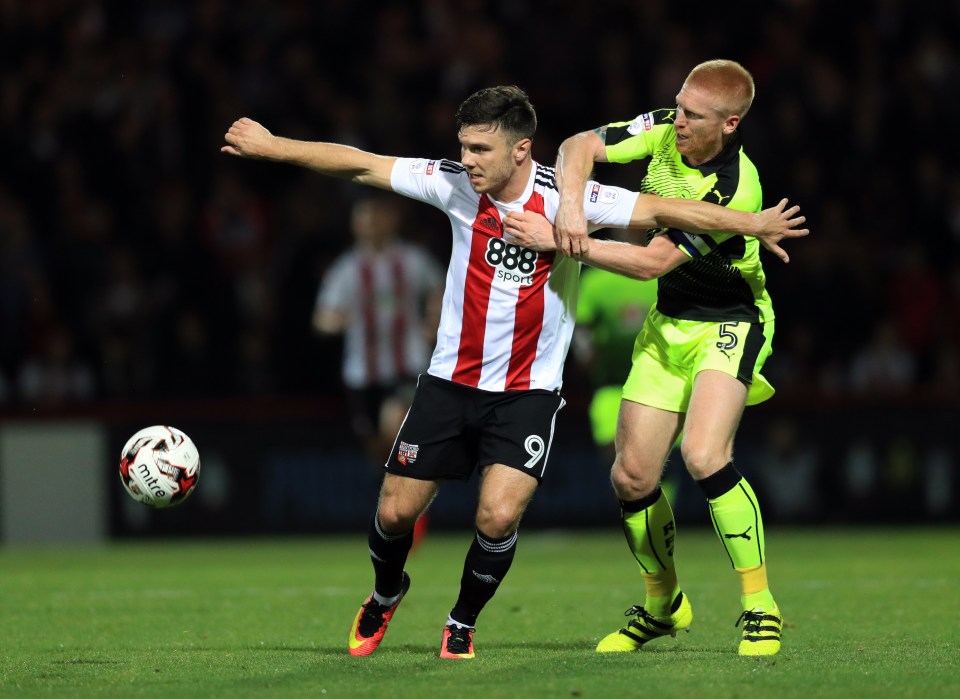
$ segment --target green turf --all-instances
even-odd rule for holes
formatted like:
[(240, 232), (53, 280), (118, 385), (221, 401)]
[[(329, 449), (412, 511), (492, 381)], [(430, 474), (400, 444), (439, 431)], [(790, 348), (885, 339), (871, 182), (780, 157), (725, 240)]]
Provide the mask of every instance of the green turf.
[(637, 654), (598, 655), (592, 650), (599, 637), (621, 625), (623, 609), (642, 600), (639, 576), (618, 530), (589, 533), (522, 532), (516, 563), (498, 595), (482, 615), (476, 638), (477, 660), (470, 662), (441, 661), (436, 657), (442, 625), (453, 602), (470, 533), (431, 535), (407, 564), (414, 583), (381, 648), (370, 658), (352, 658), (344, 651), (348, 626), (372, 582), (364, 537), (141, 543), (86, 549), (0, 549), (0, 697), (448, 697), (685, 697), (805, 697), (959, 697), (960, 531), (953, 529), (767, 531), (771, 582), (786, 618), (784, 649), (774, 660), (737, 657), (738, 587), (722, 548), (709, 530), (682, 531), (677, 550), (681, 580), (696, 610), (692, 631), (677, 639), (659, 639)]

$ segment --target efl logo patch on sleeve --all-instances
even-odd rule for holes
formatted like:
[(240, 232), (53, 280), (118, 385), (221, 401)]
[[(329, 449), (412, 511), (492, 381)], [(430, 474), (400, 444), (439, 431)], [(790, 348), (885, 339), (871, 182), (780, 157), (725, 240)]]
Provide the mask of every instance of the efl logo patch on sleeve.
[(652, 113), (645, 113), (635, 118), (627, 128), (628, 133), (632, 135), (636, 135), (644, 131), (650, 131), (653, 127), (653, 117)]
[(617, 189), (609, 187), (601, 186), (600, 189), (599, 202), (602, 204), (613, 204), (619, 199), (619, 192)]

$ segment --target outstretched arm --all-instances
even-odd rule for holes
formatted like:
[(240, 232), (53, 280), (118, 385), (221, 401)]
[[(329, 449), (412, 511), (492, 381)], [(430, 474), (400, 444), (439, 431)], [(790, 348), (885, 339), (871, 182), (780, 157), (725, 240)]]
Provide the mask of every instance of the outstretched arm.
[[(691, 258), (665, 236), (657, 236), (648, 245), (643, 246), (609, 240), (593, 239), (587, 251), (577, 258), (594, 267), (636, 279), (647, 280), (659, 277)], [(554, 228), (547, 219), (538, 213), (526, 211), (508, 213), (503, 220), (505, 240), (535, 251), (549, 251), (560, 250)]]
[[(781, 239), (806, 236), (809, 230), (797, 228), (805, 222), (805, 217), (797, 215), (799, 206), (786, 208), (787, 200), (756, 214), (739, 211), (702, 201), (664, 198), (653, 195), (640, 195), (634, 207), (629, 227), (638, 228), (671, 227), (695, 233), (703, 233), (720, 230), (758, 237), (786, 263), (790, 258), (777, 244)], [(658, 236), (645, 247), (615, 241), (593, 240), (586, 252), (578, 256), (580, 260), (596, 267), (638, 279), (650, 279), (658, 277), (689, 259), (685, 253), (664, 236)], [(554, 227), (541, 214), (525, 211), (508, 213), (504, 220), (505, 235), (510, 242), (537, 251), (560, 250), (559, 237)]]
[(797, 205), (787, 208), (788, 200), (783, 198), (777, 205), (755, 214), (736, 210), (703, 201), (678, 199), (640, 194), (635, 205), (630, 224), (630, 228), (650, 228), (659, 227), (674, 228), (693, 233), (708, 233), (718, 231), (725, 231), (758, 238), (762, 244), (774, 253), (785, 263), (789, 262), (789, 256), (778, 244), (782, 239), (808, 236), (809, 229), (799, 227), (807, 220), (798, 214), (800, 209)]
[(606, 162), (604, 141), (606, 126), (592, 131), (581, 132), (564, 140), (559, 149), (556, 164), (556, 173), (557, 183), (560, 194), (560, 202), (556, 218), (556, 225), (559, 249), (567, 255), (577, 257), (586, 253), (590, 243), (588, 226), (584, 211), (583, 202), (584, 189), (595, 162)]
[(226, 144), (221, 148), (221, 152), (240, 157), (289, 163), (310, 169), (322, 174), (392, 191), (391, 174), (396, 158), (378, 155), (340, 144), (302, 141), (275, 136), (258, 122), (245, 117), (234, 122), (225, 135)]
[[(694, 233), (725, 231), (755, 237), (785, 262), (789, 262), (789, 255), (777, 245), (781, 240), (806, 236), (810, 231), (800, 227), (806, 219), (798, 214), (799, 206), (787, 207), (787, 200), (783, 199), (776, 205), (755, 214), (736, 210), (703, 201), (666, 198), (651, 195), (639, 194), (633, 209), (629, 227), (643, 229), (660, 227), (675, 228)], [(541, 215), (530, 211), (508, 213), (504, 219), (504, 228), (511, 242), (536, 251), (562, 250), (558, 229)], [(589, 252), (576, 256), (584, 261), (589, 261)], [(592, 240), (592, 245), (602, 241)]]

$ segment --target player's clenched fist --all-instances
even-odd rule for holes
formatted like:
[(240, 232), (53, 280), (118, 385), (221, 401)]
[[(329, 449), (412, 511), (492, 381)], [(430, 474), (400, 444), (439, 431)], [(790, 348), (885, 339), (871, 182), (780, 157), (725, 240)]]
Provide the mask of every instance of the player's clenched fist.
[(248, 158), (271, 158), (272, 151), (271, 146), (275, 138), (267, 129), (254, 120), (244, 117), (234, 122), (225, 135), (226, 145), (221, 148), (221, 152)]

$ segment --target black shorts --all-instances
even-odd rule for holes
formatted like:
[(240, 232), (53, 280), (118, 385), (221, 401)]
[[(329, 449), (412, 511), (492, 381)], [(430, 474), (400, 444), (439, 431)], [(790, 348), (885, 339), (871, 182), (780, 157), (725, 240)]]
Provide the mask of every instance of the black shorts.
[(565, 403), (558, 393), (544, 390), (494, 392), (482, 390), (423, 374), (420, 378), (410, 410), (400, 430), (385, 468), (390, 473), (425, 480), (456, 479), (467, 480), (474, 471), (497, 462), (529, 474), (540, 481), (543, 476), (553, 437), (556, 415)]

